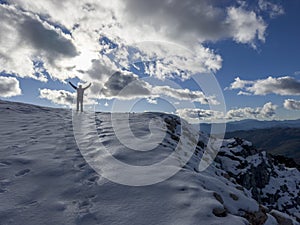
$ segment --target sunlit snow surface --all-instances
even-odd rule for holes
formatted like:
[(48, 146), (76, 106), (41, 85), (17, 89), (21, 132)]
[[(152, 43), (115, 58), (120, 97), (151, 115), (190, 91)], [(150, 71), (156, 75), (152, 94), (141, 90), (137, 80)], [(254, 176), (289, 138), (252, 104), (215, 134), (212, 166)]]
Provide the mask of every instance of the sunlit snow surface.
[[(74, 136), (71, 110), (53, 109), (0, 101), (0, 225), (6, 225), (10, 224), (17, 225), (21, 224), (40, 225), (66, 224), (137, 225), (169, 225), (226, 224), (230, 225), (248, 224), (247, 220), (242, 217), (244, 211), (253, 212), (258, 210), (258, 204), (244, 191), (237, 189), (238, 185), (222, 176), (223, 172), (213, 163), (206, 171), (199, 173), (197, 169), (204, 149), (197, 147), (197, 153), (192, 152), (190, 161), (185, 165), (180, 164), (180, 154), (173, 154), (174, 167), (180, 167), (178, 173), (166, 180), (153, 185), (136, 187), (115, 183), (105, 178), (95, 171), (93, 167), (87, 163), (78, 147)], [(156, 149), (152, 151), (134, 151), (127, 148), (118, 141), (111, 126), (108, 114), (97, 114), (95, 127), (100, 141), (107, 149), (105, 153), (95, 151), (94, 158), (99, 159), (99, 154), (110, 154), (117, 159), (135, 166), (151, 165), (165, 159), (174, 152), (175, 142), (167, 132), (163, 138), (163, 142), (158, 144)], [(138, 136), (145, 136), (145, 126), (149, 127), (149, 117), (156, 117), (152, 124), (154, 130), (166, 132), (158, 118), (173, 117), (148, 113), (133, 116), (130, 123), (132, 131)], [(215, 208), (227, 209), (228, 213), (225, 217), (217, 217), (212, 213)], [(122, 172), (117, 168), (110, 167), (113, 176), (123, 176)], [(86, 144), (93, 146), (93, 139), (86, 134)], [(275, 218), (268, 214), (267, 224), (274, 224)], [(223, 204), (217, 200), (214, 193), (218, 194), (224, 200)], [(201, 134), (199, 139), (207, 140), (206, 136)], [(232, 192), (238, 199), (234, 200), (231, 196)], [(104, 156), (100, 162), (105, 163)], [(145, 146), (152, 144), (145, 142)]]

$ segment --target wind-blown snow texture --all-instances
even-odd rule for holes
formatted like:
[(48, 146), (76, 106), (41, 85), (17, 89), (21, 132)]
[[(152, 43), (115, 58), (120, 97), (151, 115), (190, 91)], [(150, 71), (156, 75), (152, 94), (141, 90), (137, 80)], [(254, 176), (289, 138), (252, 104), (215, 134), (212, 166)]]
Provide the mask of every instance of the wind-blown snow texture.
[[(72, 114), (70, 110), (54, 109), (23, 104), (0, 101), (0, 225), (7, 225), (73, 224), (130, 225), (187, 225), (210, 224), (236, 225), (243, 224), (299, 224), (299, 187), (300, 174), (297, 169), (287, 168), (274, 161), (264, 153), (253, 152), (249, 154), (244, 152), (252, 148), (250, 143), (242, 141), (232, 140), (225, 141), (220, 154), (212, 165), (204, 172), (198, 172), (197, 168), (205, 147), (208, 137), (201, 133), (197, 147), (189, 163), (174, 176), (166, 181), (154, 185), (139, 187), (133, 187), (117, 184), (107, 180), (96, 173), (85, 161), (77, 147), (73, 132), (72, 121)], [(154, 159), (153, 154), (135, 155), (135, 151), (129, 151), (117, 144), (109, 119), (109, 114), (100, 113), (96, 115), (100, 141), (107, 143), (115, 157), (131, 163), (136, 159), (136, 165), (143, 165), (150, 164), (171, 153), (178, 140), (177, 135), (173, 128), (180, 125), (176, 116), (161, 114), (168, 130), (165, 140), (161, 145)], [(259, 194), (254, 191), (255, 177), (250, 176), (251, 182), (245, 182), (245, 175), (251, 170), (255, 175), (255, 168), (260, 168), (261, 163), (265, 164), (267, 179), (256, 188)], [(137, 119), (131, 119), (131, 129), (137, 133), (153, 115), (152, 113), (135, 115)], [(273, 194), (277, 193), (273, 200), (265, 200)]]

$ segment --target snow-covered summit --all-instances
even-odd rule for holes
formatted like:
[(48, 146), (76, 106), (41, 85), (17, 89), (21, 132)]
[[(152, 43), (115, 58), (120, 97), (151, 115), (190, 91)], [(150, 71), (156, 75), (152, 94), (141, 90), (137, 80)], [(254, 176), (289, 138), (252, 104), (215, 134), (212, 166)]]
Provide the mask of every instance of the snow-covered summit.
[[(106, 159), (106, 155), (98, 152), (95, 148), (87, 162), (84, 153), (79, 150), (75, 137), (71, 110), (55, 109), (24, 104), (0, 101), (0, 108), (0, 224), (26, 224), (67, 224), (140, 225), (144, 224), (167, 225), (228, 224), (299, 224), (299, 202), (297, 198), (299, 190), (299, 171), (276, 163), (264, 153), (259, 153), (247, 142), (240, 143), (235, 140), (224, 141), (220, 154), (212, 164), (203, 172), (198, 171), (209, 137), (201, 132), (192, 153), (187, 153), (188, 149), (177, 149), (173, 156), (174, 162), (180, 163), (172, 165), (180, 171), (167, 180), (151, 185), (138, 187), (118, 184), (110, 181), (97, 173), (90, 160)], [(173, 153), (181, 137), (180, 131), (187, 123), (172, 115), (153, 113), (130, 115), (130, 128), (135, 135), (143, 136), (149, 127), (148, 122), (151, 121), (151, 128), (159, 134), (164, 134), (163, 140), (154, 151), (144, 152), (132, 151), (118, 141), (113, 129), (110, 114), (98, 113), (94, 117), (99, 140), (116, 159), (138, 166), (156, 163)], [(256, 187), (260, 195), (255, 195), (254, 186), (259, 184), (251, 181), (262, 178), (252, 176), (249, 171), (261, 167), (263, 161), (266, 165), (267, 177), (261, 186)], [(87, 146), (96, 146), (88, 131), (85, 135)], [(274, 193), (273, 188), (280, 189), (273, 202), (264, 200)], [(116, 168), (111, 168), (111, 175), (120, 176), (124, 175)], [(186, 154), (192, 156), (186, 165), (180, 164)], [(115, 117), (120, 125), (125, 115), (120, 114)], [(196, 136), (192, 133), (187, 135), (187, 143)], [(244, 174), (249, 174), (251, 182), (246, 182), (248, 178)], [(286, 204), (287, 201), (293, 201), (293, 206)], [(145, 143), (146, 148), (152, 143)], [(188, 132), (191, 127), (183, 131)], [(281, 188), (286, 180), (286, 185)]]

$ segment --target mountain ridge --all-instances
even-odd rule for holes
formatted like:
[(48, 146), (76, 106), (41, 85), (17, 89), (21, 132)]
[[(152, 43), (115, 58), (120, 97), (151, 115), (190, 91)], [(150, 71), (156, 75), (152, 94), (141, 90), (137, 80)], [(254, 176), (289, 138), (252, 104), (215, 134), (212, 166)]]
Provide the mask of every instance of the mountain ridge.
[[(89, 119), (85, 125), (95, 127), (101, 143), (114, 158), (138, 166), (151, 164), (172, 154), (174, 162), (183, 162), (190, 150), (191, 156), (187, 163), (171, 165), (178, 166), (179, 171), (169, 179), (153, 185), (141, 187), (132, 187), (112, 182), (96, 171), (91, 160), (101, 162), (100, 169), (108, 160), (108, 155), (98, 149), (96, 144), (91, 144), (94, 138), (88, 130), (83, 136), (85, 141), (91, 148), (90, 154), (85, 155), (79, 148), (75, 140), (71, 110), (58, 109), (6, 102), (0, 102), (0, 141), (2, 145), (0, 152), (0, 187), (1, 203), (0, 220), (5, 224), (19, 225), (20, 223), (41, 224), (109, 224), (113, 225), (130, 224), (194, 225), (202, 222), (208, 224), (245, 224), (264, 225), (277, 224), (281, 225), (292, 224), (299, 224), (299, 207), (295, 193), (299, 191), (299, 170), (288, 167), (279, 159), (275, 162), (272, 157), (255, 149), (250, 142), (240, 139), (219, 140), (213, 138), (215, 142), (223, 143), (218, 155), (205, 171), (199, 171), (200, 162), (209, 163), (213, 156), (213, 146), (208, 146), (209, 135), (202, 133), (197, 134), (190, 130), (185, 140), (182, 139), (181, 128), (190, 126), (187, 122), (174, 115), (146, 113), (129, 115), (131, 130), (140, 137), (147, 137), (150, 128), (155, 129), (158, 136), (164, 137), (162, 142), (156, 147), (155, 151), (143, 152), (133, 151), (120, 143), (112, 126), (111, 114), (107, 113), (77, 114), (82, 119)], [(113, 115), (123, 131), (124, 114)], [(109, 175), (125, 176), (124, 172), (115, 167)], [(182, 149), (174, 149), (182, 141), (188, 144)], [(281, 184), (285, 178), (290, 185), (286, 187)], [(123, 132), (121, 137), (127, 138), (129, 133)], [(268, 201), (264, 198), (268, 194), (272, 194)], [(189, 149), (193, 144), (197, 144), (195, 148)], [(153, 143), (145, 142), (145, 147)], [(128, 177), (134, 181), (135, 177)], [(292, 206), (285, 202), (292, 202)]]
[[(264, 129), (278, 127), (299, 128), (300, 128), (300, 119), (292, 120), (281, 120), (263, 121), (252, 119), (247, 119), (245, 120), (229, 122), (226, 123), (226, 132), (231, 132), (245, 130)], [(213, 123), (200, 123), (200, 130), (209, 133), (212, 125)]]
[(266, 151), (274, 155), (282, 155), (290, 158), (294, 160), (300, 165), (300, 128), (280, 127), (274, 127), (272, 128), (262, 129), (246, 130), (230, 132), (226, 133), (225, 137), (227, 138), (238, 137), (246, 139), (250, 141), (258, 148)]

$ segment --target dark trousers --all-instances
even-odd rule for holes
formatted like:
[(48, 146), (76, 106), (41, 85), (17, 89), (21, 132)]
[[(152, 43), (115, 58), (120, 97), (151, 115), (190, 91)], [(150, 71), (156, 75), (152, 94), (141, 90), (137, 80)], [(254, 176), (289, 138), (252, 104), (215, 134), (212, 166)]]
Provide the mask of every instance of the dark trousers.
[(79, 111), (79, 104), (80, 106), (81, 112), (83, 112), (83, 100), (77, 99), (77, 111)]

